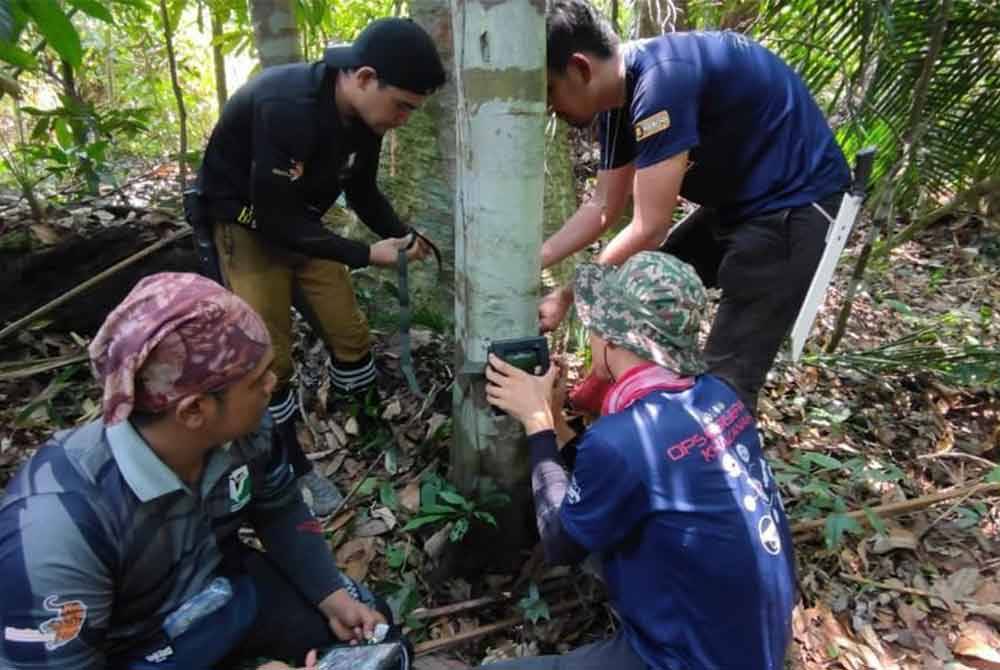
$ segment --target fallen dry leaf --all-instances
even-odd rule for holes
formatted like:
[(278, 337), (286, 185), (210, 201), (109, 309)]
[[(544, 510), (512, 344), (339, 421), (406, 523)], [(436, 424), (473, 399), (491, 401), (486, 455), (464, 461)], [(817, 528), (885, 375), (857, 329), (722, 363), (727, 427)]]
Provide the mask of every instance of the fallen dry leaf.
[(943, 587), (939, 582), (936, 586), (936, 590), (944, 596), (952, 600), (970, 597), (975, 591), (980, 584), (981, 576), (979, 570), (974, 567), (965, 567), (949, 575)]
[(336, 552), (336, 561), (338, 566), (343, 572), (356, 581), (363, 581), (368, 573), (370, 563), (376, 557), (376, 539), (372, 537), (364, 537), (350, 540), (342, 545)]
[(1000, 581), (995, 576), (982, 582), (976, 590), (973, 597), (980, 604), (987, 604), (1000, 603)]
[(387, 405), (381, 416), (382, 420), (391, 421), (402, 414), (402, 408), (399, 399), (395, 399)]
[(989, 620), (996, 624), (1000, 624), (1000, 605), (992, 604), (985, 605), (967, 605), (966, 608), (970, 613), (980, 616)]
[(423, 547), (425, 553), (431, 560), (435, 561), (439, 559), (449, 541), (449, 535), (453, 524), (450, 522), (437, 531), (426, 540)]
[(324, 476), (329, 477), (338, 472), (345, 461), (346, 457), (346, 452), (340, 452), (333, 457), (324, 467)]
[(976, 668), (987, 668), (991, 670), (1000, 670), (1000, 636), (994, 628), (986, 624), (973, 620), (968, 620), (962, 626), (959, 637), (952, 649), (953, 653), (958, 656), (969, 657), (978, 660)]
[(371, 512), (371, 516), (384, 522), (390, 531), (398, 524), (398, 522), (395, 515), (388, 507), (382, 506), (377, 506)]
[(424, 441), (429, 441), (434, 435), (440, 427), (443, 424), (447, 421), (447, 417), (443, 414), (439, 413), (434, 413), (427, 422), (427, 428), (424, 437)]
[(382, 535), (389, 531), (388, 523), (381, 519), (376, 518), (368, 520), (361, 524), (355, 529), (354, 534), (358, 537), (373, 537)]
[(888, 529), (889, 531), (887, 535), (878, 535), (875, 539), (871, 550), (873, 554), (882, 555), (898, 549), (916, 550), (918, 543), (918, 537), (911, 531), (903, 527), (895, 526)]
[(335, 438), (338, 443), (342, 446), (346, 445), (348, 438), (344, 429), (335, 421), (329, 421), (328, 424), (329, 431)]
[(420, 505), (420, 481), (415, 479), (406, 485), (398, 495), (400, 505), (409, 513), (414, 514), (418, 512)]
[(57, 243), (62, 237), (55, 228), (48, 224), (35, 223), (30, 225), (31, 234), (42, 243), (48, 245)]
[(821, 662), (825, 665), (831, 661), (836, 661), (849, 670), (888, 670), (898, 668), (897, 664), (885, 654), (873, 649), (863, 642), (856, 640), (840, 622), (830, 609), (824, 605), (819, 604), (809, 609), (797, 608), (793, 616), (793, 633), (795, 638), (813, 660)]

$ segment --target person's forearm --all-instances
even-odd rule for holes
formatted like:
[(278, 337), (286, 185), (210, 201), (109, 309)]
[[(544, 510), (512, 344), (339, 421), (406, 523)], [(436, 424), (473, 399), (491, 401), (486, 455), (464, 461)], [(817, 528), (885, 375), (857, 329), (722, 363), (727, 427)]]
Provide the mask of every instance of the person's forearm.
[(631, 223), (619, 232), (600, 253), (597, 259), (598, 263), (608, 265), (620, 265), (632, 256), (640, 251), (657, 249), (661, 246), (669, 229), (669, 222), (666, 226), (643, 227), (636, 218)]
[(551, 410), (547, 405), (534, 413), (523, 421), (525, 432), (529, 436), (536, 433), (553, 430), (555, 424)]
[(562, 411), (559, 411), (554, 421), (554, 430), (556, 437), (558, 449), (561, 449), (570, 441), (578, 435), (568, 424)]
[(543, 243), (541, 257), (542, 268), (546, 268), (559, 262), (597, 240), (620, 215), (620, 212), (609, 212), (605, 206), (595, 199), (585, 203), (565, 222), (561, 228)]
[(301, 225), (293, 226), (287, 224), (283, 227), (279, 224), (261, 225), (258, 232), (270, 242), (292, 252), (342, 263), (351, 268), (365, 267), (369, 264), (370, 256), (369, 245), (334, 234), (317, 222), (305, 221)]
[(345, 586), (321, 526), (299, 497), (290, 505), (261, 516), (255, 520), (254, 526), (264, 545), (270, 559), (310, 602), (317, 605), (332, 593)]
[(404, 236), (408, 230), (407, 226), (401, 222), (397, 214), (388, 200), (375, 184), (371, 184), (364, 187), (350, 187), (346, 194), (348, 203), (364, 224), (381, 238), (400, 237)]
[(529, 435), (528, 440), (532, 466), (532, 486), (536, 515), (536, 521), (547, 562), (551, 565), (571, 564), (582, 560), (588, 552), (568, 535), (562, 525), (559, 515), (559, 511), (569, 487), (569, 479), (557, 450), (555, 435), (550, 430)]

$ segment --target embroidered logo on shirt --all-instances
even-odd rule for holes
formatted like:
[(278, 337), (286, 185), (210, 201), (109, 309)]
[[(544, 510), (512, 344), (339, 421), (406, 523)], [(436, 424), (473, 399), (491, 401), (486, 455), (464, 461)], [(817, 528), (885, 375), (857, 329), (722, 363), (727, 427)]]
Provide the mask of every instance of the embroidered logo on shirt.
[(25, 628), (5, 627), (4, 632), (4, 638), (9, 641), (18, 642), (44, 643), (47, 650), (55, 650), (67, 644), (78, 637), (86, 620), (87, 606), (80, 600), (71, 600), (60, 603), (58, 594), (46, 598), (43, 603), (45, 609), (57, 615), (41, 623), (38, 629)]
[(276, 175), (286, 177), (293, 183), (304, 175), (304, 162), (292, 159), (290, 168), (287, 170), (281, 170), (277, 168), (272, 169), (272, 173)]
[(758, 524), (759, 539), (765, 551), (772, 555), (778, 555), (781, 551), (781, 541), (778, 526), (770, 515), (765, 515), (760, 520)]
[(243, 465), (230, 473), (229, 478), (230, 508), (231, 513), (244, 508), (251, 498), (251, 481), (247, 464)]
[(635, 137), (638, 142), (658, 133), (667, 130), (670, 126), (670, 118), (669, 114), (665, 109), (636, 123), (634, 127)]
[(173, 650), (171, 646), (167, 646), (146, 656), (145, 660), (151, 663), (161, 663), (174, 654)]
[(356, 160), (356, 152), (352, 152), (348, 157), (345, 163), (341, 167), (338, 172), (339, 178), (342, 182), (348, 180), (352, 175)]
[(309, 519), (297, 525), (296, 530), (301, 533), (322, 535), (324, 531), (322, 524), (316, 519)]
[(581, 498), (581, 491), (579, 485), (574, 476), (571, 480), (566, 495), (566, 499), (569, 504), (575, 504), (579, 502)]

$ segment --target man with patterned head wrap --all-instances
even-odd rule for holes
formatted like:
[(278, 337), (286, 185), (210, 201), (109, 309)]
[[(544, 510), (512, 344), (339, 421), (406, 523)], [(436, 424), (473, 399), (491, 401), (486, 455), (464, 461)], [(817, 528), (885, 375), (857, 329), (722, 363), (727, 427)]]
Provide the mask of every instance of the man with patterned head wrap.
[[(320, 525), (306, 508), (266, 412), (276, 378), (269, 368), (274, 355), (265, 323), (242, 299), (200, 275), (163, 273), (143, 279), (107, 318), (90, 347), (94, 372), (103, 389), (103, 418), (54, 436), (12, 480), (0, 505), (0, 667), (21, 670), (40, 668), (104, 669), (211, 668), (224, 659), (270, 655), (300, 662), (309, 649), (348, 640), (365, 640), (388, 614), (373, 609), (375, 597), (338, 571)], [(238, 539), (243, 524), (252, 525), (267, 552), (255, 551)]]
[[(611, 383), (599, 419), (580, 436), (575, 436), (550, 398), (557, 374), (554, 364), (545, 376), (532, 376), (493, 356), (487, 371), (489, 401), (522, 422), (528, 435), (537, 521), (548, 561), (552, 563), (578, 562), (589, 554), (598, 554), (610, 597), (623, 626), (611, 640), (579, 648), (565, 656), (545, 656), (491, 665), (490, 669), (614, 668), (618, 670), (668, 670), (676, 668), (745, 668), (781, 670), (789, 637), (794, 595), (794, 566), (789, 528), (773, 476), (763, 456), (754, 419), (732, 388), (708, 373), (699, 352), (698, 337), (707, 299), (704, 288), (693, 267), (668, 254), (646, 251), (634, 255), (620, 267), (591, 264), (579, 266), (574, 284), (576, 307), (591, 336), (592, 374)], [(576, 456), (571, 476), (565, 471), (559, 446), (576, 441)]]

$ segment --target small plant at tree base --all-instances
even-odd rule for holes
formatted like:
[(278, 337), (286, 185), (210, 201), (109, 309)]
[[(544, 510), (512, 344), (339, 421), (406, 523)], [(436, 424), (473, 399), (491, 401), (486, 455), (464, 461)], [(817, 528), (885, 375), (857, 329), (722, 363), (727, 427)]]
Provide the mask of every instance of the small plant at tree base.
[(537, 584), (533, 582), (530, 585), (528, 594), (518, 602), (518, 608), (522, 611), (525, 618), (532, 623), (536, 623), (541, 619), (548, 620), (551, 618), (548, 605), (544, 598), (541, 597)]
[(403, 527), (402, 531), (412, 531), (428, 525), (440, 526), (449, 523), (453, 523), (449, 538), (453, 542), (460, 542), (474, 520), (496, 527), (495, 517), (488, 511), (510, 503), (510, 498), (506, 494), (493, 490), (487, 490), (475, 500), (471, 500), (460, 494), (452, 485), (436, 474), (431, 474), (423, 479), (420, 494), (420, 507), (418, 513)]

